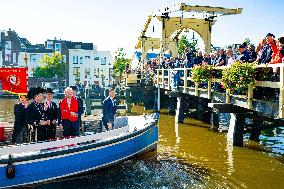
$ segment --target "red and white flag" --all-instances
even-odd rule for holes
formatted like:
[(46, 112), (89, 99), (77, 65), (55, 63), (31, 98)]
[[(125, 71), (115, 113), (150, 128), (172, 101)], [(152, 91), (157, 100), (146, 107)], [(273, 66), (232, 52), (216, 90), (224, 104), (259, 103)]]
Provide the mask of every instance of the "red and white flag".
[(2, 90), (5, 91), (15, 94), (27, 94), (28, 90), (27, 89), (27, 68), (0, 68), (0, 80), (2, 84)]

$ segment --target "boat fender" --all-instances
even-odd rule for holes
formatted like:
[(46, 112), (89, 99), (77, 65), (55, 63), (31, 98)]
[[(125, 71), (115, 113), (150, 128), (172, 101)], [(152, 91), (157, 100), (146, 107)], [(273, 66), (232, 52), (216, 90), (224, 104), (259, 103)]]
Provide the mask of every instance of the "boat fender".
[(10, 153), (9, 156), (8, 165), (6, 167), (6, 177), (9, 179), (13, 179), (15, 176), (15, 170), (16, 172), (15, 167), (12, 163), (12, 157)]

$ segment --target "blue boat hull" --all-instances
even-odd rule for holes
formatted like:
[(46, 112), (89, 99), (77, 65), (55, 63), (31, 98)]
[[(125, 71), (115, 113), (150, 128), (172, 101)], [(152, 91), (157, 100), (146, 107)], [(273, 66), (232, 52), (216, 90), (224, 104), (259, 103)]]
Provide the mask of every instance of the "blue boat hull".
[(55, 156), (19, 162), (14, 163), (16, 170), (15, 178), (11, 179), (7, 179), (5, 165), (1, 164), (0, 167), (0, 188), (5, 187), (17, 186), (31, 184), (77, 174), (107, 166), (132, 157), (153, 148), (157, 145), (158, 137), (158, 127), (155, 125), (151, 125), (139, 132), (137, 132), (126, 137), (121, 140), (117, 139), (106, 144), (89, 149), (82, 150), (66, 154), (62, 154)]

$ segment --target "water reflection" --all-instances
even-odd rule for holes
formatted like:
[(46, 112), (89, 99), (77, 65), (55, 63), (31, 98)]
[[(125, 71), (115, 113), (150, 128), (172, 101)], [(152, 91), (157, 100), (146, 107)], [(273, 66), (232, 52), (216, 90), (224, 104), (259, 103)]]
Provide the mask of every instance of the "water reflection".
[[(184, 124), (177, 124), (175, 117), (167, 115), (166, 111), (162, 110), (159, 123), (159, 141), (157, 153), (150, 153), (136, 159), (129, 160), (117, 165), (87, 174), (71, 178), (58, 180), (50, 183), (46, 183), (30, 187), (43, 188), (140, 188), (144, 188), (148, 189), (153, 188), (220, 188), (281, 188), (284, 184), (284, 165), (281, 161), (262, 152), (242, 147), (234, 147), (231, 143), (226, 133), (219, 133), (208, 131), (208, 125), (193, 119), (185, 119)], [(283, 128), (278, 128), (275, 130), (269, 131), (261, 133), (261, 143), (271, 146), (281, 144), (278, 149), (283, 155)], [(143, 112), (142, 107), (134, 107), (134, 112)], [(10, 105), (14, 104), (10, 100)], [(2, 109), (2, 104), (0, 104), (0, 109)], [(12, 115), (12, 111), (8, 114)]]

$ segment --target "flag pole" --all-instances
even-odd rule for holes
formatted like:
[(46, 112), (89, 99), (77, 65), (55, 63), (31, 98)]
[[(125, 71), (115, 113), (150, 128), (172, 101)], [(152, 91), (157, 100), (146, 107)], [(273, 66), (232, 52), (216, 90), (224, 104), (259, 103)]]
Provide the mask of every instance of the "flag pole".
[(27, 64), (28, 60), (27, 52), (25, 50), (25, 54), (23, 59), (25, 63), (26, 73), (26, 80), (27, 84), (26, 82), (27, 90), (28, 92), (28, 62)]

